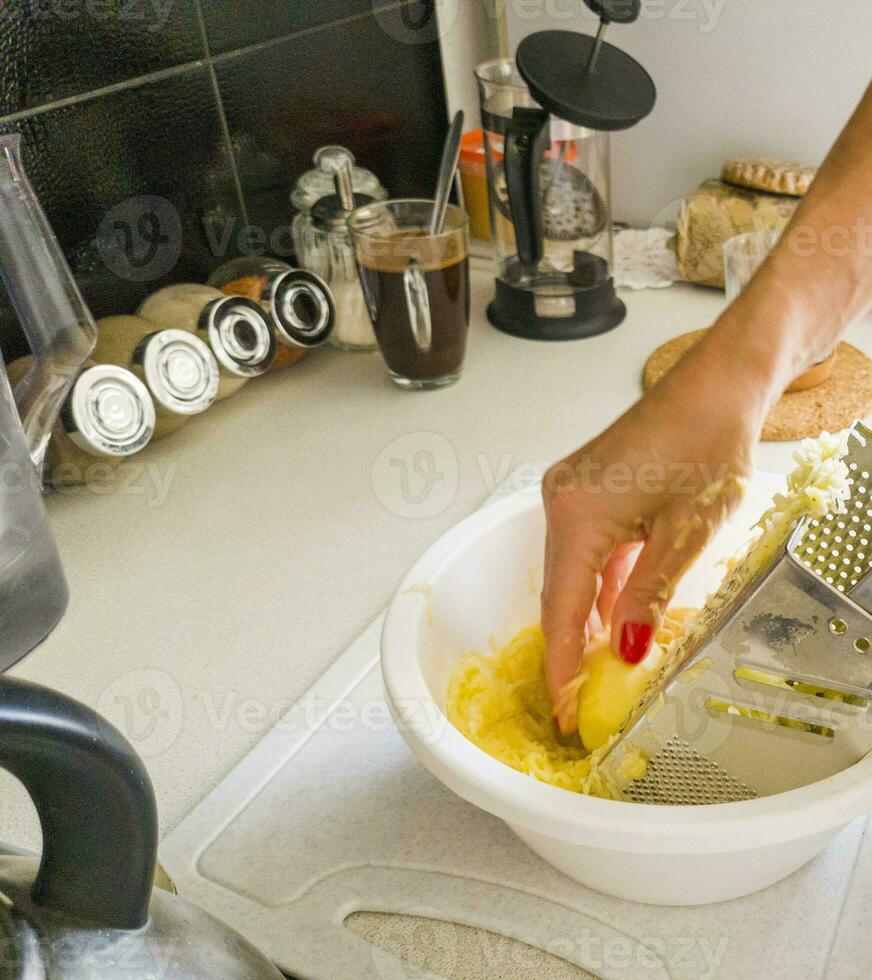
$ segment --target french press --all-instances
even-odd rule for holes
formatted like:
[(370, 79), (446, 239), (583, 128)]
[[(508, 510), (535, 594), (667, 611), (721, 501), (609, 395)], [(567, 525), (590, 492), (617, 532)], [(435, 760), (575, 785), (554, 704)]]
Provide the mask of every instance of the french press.
[(501, 58), (481, 65), (477, 71), (483, 121), (494, 249), (497, 266), (496, 295), (487, 312), (492, 323), (506, 333), (531, 339), (550, 340), (573, 339), (599, 334), (615, 327), (625, 318), (626, 308), (616, 293), (612, 275), (613, 241), (610, 190), (609, 133), (631, 127), (650, 113), (656, 100), (656, 87), (645, 69), (629, 55), (603, 40), (610, 22), (630, 23), (639, 17), (640, 0), (584, 0), (601, 19), (596, 37), (570, 31), (543, 31), (528, 36), (518, 47), (515, 61)]

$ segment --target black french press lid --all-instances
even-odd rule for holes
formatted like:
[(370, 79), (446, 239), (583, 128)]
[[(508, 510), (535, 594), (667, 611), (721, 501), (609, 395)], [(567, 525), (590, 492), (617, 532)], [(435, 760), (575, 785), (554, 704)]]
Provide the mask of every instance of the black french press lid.
[(638, 17), (641, 0), (584, 0), (602, 19), (597, 37), (571, 31), (552, 30), (534, 33), (523, 40), (517, 49), (516, 60), (518, 69), (536, 101), (552, 115), (592, 130), (613, 131), (630, 128), (650, 113), (656, 101), (656, 88), (648, 72), (632, 57), (620, 49), (601, 40), (609, 22), (629, 23)]

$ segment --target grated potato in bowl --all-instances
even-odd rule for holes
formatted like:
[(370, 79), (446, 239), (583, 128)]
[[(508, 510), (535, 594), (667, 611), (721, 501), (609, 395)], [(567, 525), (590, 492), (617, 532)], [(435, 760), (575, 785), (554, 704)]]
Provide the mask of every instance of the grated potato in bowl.
[[(564, 689), (562, 697), (578, 701), (579, 735), (560, 737), (555, 730), (545, 682), (545, 642), (538, 624), (521, 629), (504, 647), (495, 647), (488, 653), (471, 653), (457, 662), (451, 677), (445, 709), (449, 721), (476, 746), (506, 765), (548, 784), (578, 793), (612, 799), (622, 799), (621, 790), (600, 765), (620, 727), (645, 693), (656, 686), (670, 665), (683, 659), (687, 646), (708, 630), (720, 610), (784, 547), (800, 516), (821, 516), (841, 508), (849, 490), (848, 469), (842, 458), (846, 451), (846, 436), (824, 434), (817, 440), (807, 440), (795, 455), (796, 467), (789, 477), (786, 492), (778, 494), (754, 527), (748, 542), (726, 565), (724, 579), (701, 609), (671, 609), (666, 613), (647, 657), (639, 665), (626, 665), (609, 647), (607, 633), (594, 638), (587, 648), (578, 677)], [(620, 780), (643, 778), (647, 761), (640, 750), (625, 752)], [(691, 670), (705, 670), (704, 663)]]

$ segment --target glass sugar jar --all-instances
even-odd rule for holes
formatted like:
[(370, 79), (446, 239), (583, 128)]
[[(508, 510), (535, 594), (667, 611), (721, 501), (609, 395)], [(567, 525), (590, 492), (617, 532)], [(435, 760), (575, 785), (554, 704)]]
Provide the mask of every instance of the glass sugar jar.
[(315, 160), (318, 170), (311, 171), (300, 180), (291, 200), (300, 211), (293, 223), (294, 242), (300, 266), (325, 280), (333, 293), (336, 309), (336, 325), (329, 342), (343, 350), (364, 351), (376, 350), (377, 345), (358, 274), (354, 250), (347, 222), (348, 215), (356, 208), (375, 201), (387, 199), (387, 193), (372, 172), (353, 166), (354, 157), (341, 147), (324, 147), (316, 153)]

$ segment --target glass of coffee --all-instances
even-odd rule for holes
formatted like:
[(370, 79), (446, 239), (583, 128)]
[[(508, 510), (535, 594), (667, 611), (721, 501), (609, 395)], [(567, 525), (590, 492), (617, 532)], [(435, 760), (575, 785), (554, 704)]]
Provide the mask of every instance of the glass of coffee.
[(468, 218), (460, 208), (449, 206), (441, 234), (431, 235), (429, 229), (433, 207), (433, 201), (409, 199), (371, 203), (355, 210), (348, 219), (354, 242), (361, 284), (378, 343), (392, 379), (401, 387), (412, 389), (440, 388), (455, 382), (460, 376), (467, 343), (470, 310)]

